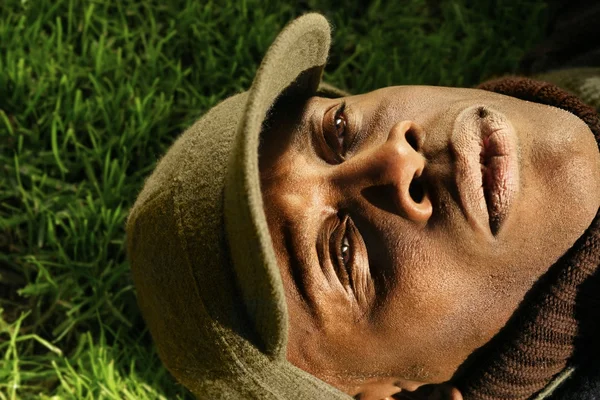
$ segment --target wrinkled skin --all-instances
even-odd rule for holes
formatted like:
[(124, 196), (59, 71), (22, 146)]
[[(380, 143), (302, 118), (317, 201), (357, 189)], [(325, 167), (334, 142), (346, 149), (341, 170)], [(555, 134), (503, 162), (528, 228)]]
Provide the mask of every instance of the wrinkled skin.
[[(590, 224), (600, 205), (600, 153), (590, 129), (579, 118), (562, 110), (480, 90), (419, 86), (385, 88), (366, 94), (337, 99), (314, 97), (302, 102), (282, 102), (261, 138), (260, 167), (264, 208), (285, 289), (289, 316), (288, 361), (351, 395), (364, 399), (380, 399), (414, 390), (427, 383), (427, 388), (441, 388), (439, 398), (462, 398), (456, 390), (440, 384), (448, 381), (470, 354), (490, 340), (506, 322), (532, 284), (573, 244)], [(473, 210), (481, 199), (476, 193), (461, 194), (460, 160), (450, 141), (454, 132), (465, 127), (456, 121), (462, 111), (477, 127), (478, 119), (497, 118), (513, 131), (517, 145), (518, 175), (508, 213), (496, 231)]]

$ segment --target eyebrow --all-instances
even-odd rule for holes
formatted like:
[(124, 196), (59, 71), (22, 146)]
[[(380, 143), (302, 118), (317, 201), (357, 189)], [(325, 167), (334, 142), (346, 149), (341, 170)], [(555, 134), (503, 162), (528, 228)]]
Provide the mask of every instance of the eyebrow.
[(308, 101), (308, 98), (306, 101), (295, 104), (302, 109), (298, 112), (296, 116), (296, 120), (290, 133), (290, 145), (295, 146), (299, 145), (304, 138), (303, 133), (306, 133), (307, 128), (311, 129), (309, 122), (315, 112), (314, 107), (313, 109), (305, 107)]
[(288, 261), (288, 269), (292, 278), (292, 281), (297, 293), (295, 297), (301, 299), (301, 306), (314, 318), (318, 313), (318, 302), (313, 290), (308, 286), (315, 286), (306, 283), (311, 280), (314, 280), (312, 274), (314, 274), (313, 269), (302, 261), (308, 259), (307, 254), (307, 250), (303, 248), (297, 251), (299, 246), (294, 245), (291, 226), (285, 222), (282, 229), (284, 240), (284, 245)]
[[(319, 270), (326, 280), (328, 285), (330, 285), (330, 280), (332, 277), (327, 275), (331, 273), (327, 269), (325, 263), (327, 258), (331, 258), (330, 257), (331, 248), (329, 248), (331, 235), (324, 234), (327, 227), (327, 221), (333, 216), (329, 215), (325, 215), (319, 222), (319, 227), (317, 232), (317, 236), (315, 242), (315, 250), (317, 255), (319, 266)], [(325, 248), (324, 242), (327, 242), (328, 252), (323, 252), (324, 246)], [(329, 232), (330, 234), (333, 232)]]

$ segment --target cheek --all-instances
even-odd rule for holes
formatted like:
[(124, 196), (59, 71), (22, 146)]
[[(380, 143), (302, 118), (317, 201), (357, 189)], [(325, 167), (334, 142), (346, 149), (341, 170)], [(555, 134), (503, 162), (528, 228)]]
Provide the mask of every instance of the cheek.
[(290, 363), (328, 383), (340, 389), (345, 390), (364, 379), (381, 375), (383, 371), (389, 371), (389, 365), (384, 365), (380, 362), (390, 350), (373, 340), (365, 320), (354, 322), (347, 309), (339, 308), (334, 303), (330, 304), (331, 315), (325, 315), (319, 324), (302, 309), (288, 300), (289, 329), (288, 336), (287, 358)]
[(469, 272), (469, 268), (452, 257), (451, 253), (440, 250), (437, 254), (423, 254), (412, 256), (410, 260), (404, 259), (405, 265), (399, 268), (398, 280), (385, 305), (376, 316), (377, 336), (385, 348), (389, 349), (389, 362), (407, 379), (429, 382), (442, 382), (451, 378), (458, 367), (474, 350), (487, 342), (502, 327), (513, 311), (510, 305), (506, 305), (492, 293), (491, 286), (497, 285), (490, 276), (486, 279)]

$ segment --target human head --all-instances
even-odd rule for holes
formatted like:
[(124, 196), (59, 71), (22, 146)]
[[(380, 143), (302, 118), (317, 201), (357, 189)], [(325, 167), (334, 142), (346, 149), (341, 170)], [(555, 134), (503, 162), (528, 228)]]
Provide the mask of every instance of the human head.
[[(280, 113), (275, 113), (263, 138), (261, 150), (261, 175), (265, 210), (286, 289), (290, 322), (288, 356), (293, 363), (353, 395), (378, 381), (406, 387), (449, 380), (463, 361), (501, 329), (534, 282), (574, 244), (591, 222), (600, 204), (600, 154), (590, 128), (578, 117), (560, 109), (482, 90), (416, 86), (384, 88), (367, 94), (335, 99), (312, 97), (305, 102), (282, 104)], [(494, 195), (505, 201), (508, 209), (499, 226), (494, 217)], [(491, 174), (495, 167), (507, 180), (496, 183)], [(494, 194), (494, 185), (503, 186)]]
[[(329, 31), (322, 18), (313, 16), (294, 23), (275, 43), (266, 58), (249, 93), (236, 96), (217, 106), (182, 136), (161, 162), (141, 193), (128, 221), (128, 246), (141, 308), (163, 360), (172, 373), (200, 397), (220, 393), (269, 393), (275, 395), (293, 391), (296, 397), (314, 398), (306, 393), (327, 393), (329, 398), (341, 398), (339, 393), (285, 361), (288, 329), (288, 316), (284, 287), (263, 211), (263, 199), (258, 182), (258, 135), (269, 108), (276, 97), (301, 99), (314, 95), (328, 43), (322, 36)], [(276, 105), (271, 112), (275, 122), (280, 109)], [(286, 75), (284, 80), (278, 81), (277, 76)], [(316, 373), (317, 377), (327, 380), (326, 376)]]

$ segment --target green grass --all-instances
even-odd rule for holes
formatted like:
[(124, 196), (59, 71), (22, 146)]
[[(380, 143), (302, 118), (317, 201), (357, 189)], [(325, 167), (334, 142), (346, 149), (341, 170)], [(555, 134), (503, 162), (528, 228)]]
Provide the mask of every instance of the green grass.
[(123, 399), (190, 398), (184, 389), (175, 383), (160, 364), (136, 306), (135, 295), (124, 250), (124, 224), (128, 210), (155, 163), (182, 130), (213, 105), (229, 95), (248, 88), (258, 64), (277, 32), (293, 17), (310, 10), (323, 11), (334, 24), (334, 45), (325, 79), (355, 93), (393, 84), (431, 84), (471, 86), (489, 77), (514, 72), (523, 53), (541, 38), (548, 13), (542, 0), (373, 1), (366, 7), (359, 1), (221, 1), (187, 0), (153, 1), (0, 0), (0, 309), (0, 399)]

